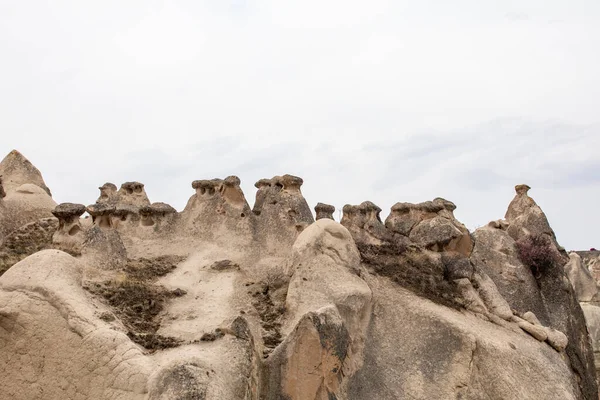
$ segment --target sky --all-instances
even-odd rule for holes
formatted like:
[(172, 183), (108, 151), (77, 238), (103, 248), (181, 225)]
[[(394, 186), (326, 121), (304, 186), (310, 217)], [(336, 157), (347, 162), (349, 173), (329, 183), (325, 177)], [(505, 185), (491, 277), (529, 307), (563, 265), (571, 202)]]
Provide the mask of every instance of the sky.
[(561, 244), (568, 249), (600, 248), (600, 214), (596, 208), (600, 194), (600, 2), (596, 0), (488, 0), (254, 1), (250, 0), (174, 1), (139, 0), (90, 2), (76, 1), (0, 1), (0, 155), (17, 148), (40, 169), (57, 202), (94, 203), (104, 182), (143, 181), (151, 201), (164, 201), (181, 210), (193, 193), (191, 181), (239, 175), (248, 202), (253, 204), (257, 179), (288, 173), (304, 178), (303, 192), (311, 208), (319, 201), (340, 207), (369, 200), (381, 206), (384, 219), (395, 202), (423, 202), (441, 196), (457, 204), (456, 216), (471, 230), (503, 217), (517, 183), (530, 184), (530, 194), (547, 214)]

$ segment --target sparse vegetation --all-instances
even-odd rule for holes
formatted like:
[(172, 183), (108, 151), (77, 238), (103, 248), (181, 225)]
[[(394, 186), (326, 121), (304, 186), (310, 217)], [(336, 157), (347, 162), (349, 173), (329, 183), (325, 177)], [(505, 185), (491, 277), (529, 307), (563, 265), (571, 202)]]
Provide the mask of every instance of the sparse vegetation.
[(529, 235), (517, 241), (516, 246), (519, 258), (526, 265), (530, 267), (533, 274), (537, 278), (555, 266), (560, 261), (560, 255), (550, 239), (547, 235)]
[(129, 260), (124, 270), (126, 275), (121, 279), (89, 284), (86, 288), (91, 292), (99, 296), (109, 305), (113, 308), (115, 314), (127, 329), (127, 333), (131, 340), (149, 350), (153, 351), (165, 348), (176, 347), (182, 343), (177, 339), (156, 334), (160, 326), (159, 315), (164, 308), (165, 304), (170, 298), (184, 296), (186, 292), (180, 289), (170, 291), (159, 285), (153, 283), (157, 278), (166, 274), (174, 269), (183, 258), (169, 256), (152, 259), (143, 259)]
[(463, 307), (462, 299), (455, 284), (445, 279), (446, 272), (443, 263), (431, 257), (418, 248), (409, 248), (405, 244), (388, 242), (380, 245), (372, 245), (358, 242), (357, 246), (361, 255), (362, 262), (373, 269), (375, 273), (388, 277), (401, 286), (412, 291), (416, 294), (441, 304), (458, 309)]

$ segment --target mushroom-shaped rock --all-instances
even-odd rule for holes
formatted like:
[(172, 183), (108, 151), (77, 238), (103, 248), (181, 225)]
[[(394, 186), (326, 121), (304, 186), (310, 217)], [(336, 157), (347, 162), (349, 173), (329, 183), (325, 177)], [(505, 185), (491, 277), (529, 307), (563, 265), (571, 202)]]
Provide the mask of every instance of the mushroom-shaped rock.
[(416, 204), (401, 202), (395, 204), (391, 207), (391, 211), (385, 222), (386, 227), (393, 232), (406, 236), (410, 235), (412, 229), (420, 222), (437, 216), (440, 211), (444, 210), (445, 205), (442, 199), (435, 199), (439, 201), (428, 201)]
[(9, 193), (15, 190), (20, 186), (24, 184), (33, 184), (41, 188), (51, 197), (50, 189), (46, 185), (40, 172), (29, 160), (16, 150), (12, 150), (0, 163), (0, 174), (3, 178), (4, 190)]
[(316, 216), (316, 220), (325, 219), (329, 219), (333, 220), (334, 219), (333, 214), (335, 211), (335, 207), (332, 205), (321, 203), (320, 202), (315, 206)]
[(61, 221), (69, 221), (73, 219), (78, 218), (86, 211), (86, 207), (82, 204), (68, 203), (60, 203), (51, 213)]
[(115, 210), (115, 206), (105, 203), (95, 203), (97, 204), (90, 205), (86, 207), (86, 211), (92, 216), (92, 220), (94, 224), (102, 228), (109, 228), (113, 227), (111, 216)]
[[(195, 194), (191, 196), (179, 218), (184, 229), (188, 231), (191, 236), (206, 239), (221, 241), (229, 239), (229, 243), (237, 243), (241, 245), (238, 239), (247, 244), (252, 238), (252, 227), (250, 219), (251, 211), (240, 185), (240, 179), (236, 176), (230, 176), (223, 179), (197, 180), (193, 181), (191, 186), (195, 190)], [(170, 218), (175, 218), (176, 214), (171, 212), (164, 214)]]
[(282, 184), (283, 188), (283, 190), (290, 191), (300, 191), (300, 187), (301, 187), (303, 183), (303, 179), (299, 177), (287, 174), (286, 174), (281, 177), (280, 177), (278, 181)]
[(117, 193), (118, 197), (118, 202), (128, 204), (139, 206), (149, 205), (150, 202), (144, 189), (144, 184), (137, 182), (126, 182), (121, 185), (121, 187)]
[(314, 222), (314, 217), (300, 190), (303, 180), (298, 177), (289, 175), (276, 176), (271, 179), (261, 179), (254, 185), (259, 189), (256, 194), (256, 199), (253, 212), (256, 216), (256, 233), (259, 239), (267, 248), (269, 253), (278, 253), (286, 250), (286, 244), (291, 245), (298, 234), (308, 225)]
[(112, 214), (113, 217), (121, 221), (126, 221), (135, 220), (138, 215), (139, 215), (141, 207), (136, 206), (128, 204), (115, 204), (115, 208)]
[(555, 235), (550, 226), (546, 216), (541, 209), (536, 203), (528, 194), (530, 187), (522, 184), (515, 186), (516, 195), (509, 205), (506, 213), (505, 218), (509, 224), (508, 231), (511, 236), (516, 240), (520, 239), (528, 235), (548, 235), (554, 239)]
[(470, 254), (473, 244), (469, 232), (464, 225), (454, 218), (453, 212), (456, 208), (455, 204), (442, 198), (437, 198), (433, 200), (415, 204), (409, 203), (397, 203), (391, 208), (391, 212), (386, 220), (385, 225), (390, 231), (408, 237), (418, 244), (430, 250), (439, 252), (446, 251), (456, 251), (466, 256)]
[(349, 230), (357, 244), (381, 244), (382, 241), (390, 239), (391, 235), (382, 222), (380, 216), (381, 208), (370, 201), (366, 201), (357, 206), (351, 205), (345, 205), (342, 210), (343, 214), (342, 219), (340, 223)]
[(59, 221), (59, 227), (52, 237), (52, 241), (54, 245), (62, 250), (75, 255), (80, 254), (84, 238), (82, 227), (80, 221), (80, 216), (86, 211), (86, 207), (82, 204), (66, 203), (61, 203), (51, 212)]
[(118, 201), (117, 188), (113, 183), (107, 182), (98, 188), (100, 191), (100, 196), (96, 202), (99, 203), (115, 203)]
[(157, 224), (161, 225), (168, 219), (171, 221), (173, 219), (168, 217), (176, 216), (177, 212), (173, 207), (165, 203), (160, 202), (156, 202), (148, 206), (140, 207), (139, 212), (141, 219), (141, 226), (154, 226)]

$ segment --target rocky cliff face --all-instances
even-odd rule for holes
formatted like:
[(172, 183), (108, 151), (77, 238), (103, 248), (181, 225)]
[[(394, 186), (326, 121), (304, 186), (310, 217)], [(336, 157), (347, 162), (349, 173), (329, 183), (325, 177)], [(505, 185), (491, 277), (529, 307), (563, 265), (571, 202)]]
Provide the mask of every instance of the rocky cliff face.
[[(4, 177), (6, 197), (0, 196), (0, 219), (5, 227), (0, 246), (5, 273), (0, 277), (0, 390), (1, 399), (185, 399), (304, 400), (525, 398), (530, 399), (598, 399), (592, 346), (579, 300), (591, 327), (597, 293), (594, 277), (573, 253), (569, 258), (557, 242), (544, 213), (527, 194), (528, 187), (520, 184), (505, 217), (471, 233), (454, 216), (455, 204), (440, 198), (417, 204), (397, 203), (383, 222), (380, 208), (372, 202), (344, 206), (341, 224), (333, 220), (334, 207), (320, 203), (315, 207), (316, 221), (301, 193), (302, 178), (286, 175), (258, 181), (254, 209), (249, 207), (237, 177), (193, 181), (193, 194), (182, 213), (163, 203), (150, 203), (142, 183), (103, 184), (97, 204), (54, 203), (36, 168), (12, 154)], [(11, 195), (32, 199), (5, 204)]]

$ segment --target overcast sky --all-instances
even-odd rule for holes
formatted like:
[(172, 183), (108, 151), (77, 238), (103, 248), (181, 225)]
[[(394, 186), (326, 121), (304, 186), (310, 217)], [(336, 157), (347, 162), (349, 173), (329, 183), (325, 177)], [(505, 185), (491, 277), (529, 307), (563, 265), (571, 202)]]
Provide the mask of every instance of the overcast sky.
[(396, 201), (419, 202), (441, 196), (457, 203), (456, 216), (472, 229), (502, 217), (518, 183), (533, 186), (530, 193), (547, 214), (560, 242), (569, 249), (600, 248), (600, 13), (599, 0), (486, 0), (254, 1), (250, 0), (174, 1), (27, 1), (0, 0), (0, 153), (18, 149), (40, 169), (57, 202), (94, 203), (103, 182), (143, 181), (152, 201), (166, 201), (181, 210), (192, 193), (191, 180), (239, 175), (250, 205), (254, 200), (254, 182), (260, 178), (290, 173), (304, 178), (303, 192), (312, 208), (319, 200), (337, 206), (371, 200), (384, 209), (383, 219)]

